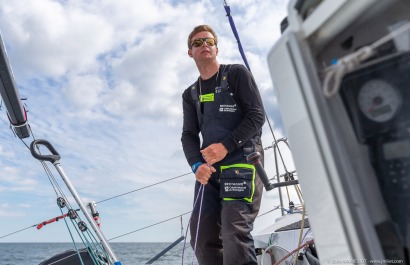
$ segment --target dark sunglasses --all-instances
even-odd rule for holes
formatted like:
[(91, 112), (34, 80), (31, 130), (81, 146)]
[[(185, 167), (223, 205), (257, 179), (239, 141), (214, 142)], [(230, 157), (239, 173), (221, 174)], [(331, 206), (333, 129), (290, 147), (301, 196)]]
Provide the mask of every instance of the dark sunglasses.
[(191, 47), (193, 46), (194, 47), (198, 47), (202, 46), (205, 41), (208, 46), (214, 46), (216, 43), (214, 38), (199, 38), (197, 39), (196, 39), (192, 42)]

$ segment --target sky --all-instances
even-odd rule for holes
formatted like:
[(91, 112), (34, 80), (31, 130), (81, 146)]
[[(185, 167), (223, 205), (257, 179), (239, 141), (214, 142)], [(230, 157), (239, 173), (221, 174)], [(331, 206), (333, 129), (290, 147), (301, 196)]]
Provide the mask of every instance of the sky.
[[(60, 163), (84, 202), (100, 201), (178, 176), (182, 177), (97, 204), (105, 237), (110, 239), (191, 211), (195, 179), (184, 157), (180, 140), (182, 128), (182, 92), (199, 77), (194, 61), (187, 54), (186, 39), (191, 30), (198, 24), (211, 24), (219, 37), (219, 52), (218, 59), (220, 63), (243, 63), (221, 0), (178, 1), (174, 0), (86, 0), (24, 0), (14, 1), (0, 0), (0, 29), (18, 88), (28, 111), (28, 117), (35, 139), (47, 139), (61, 155)], [(41, 164), (33, 158), (25, 145), (11, 132), (4, 105), (0, 113), (0, 237), (60, 215), (55, 193)], [(277, 139), (285, 136), (272, 82), (267, 65), (267, 54), (280, 36), (280, 22), (286, 15), (287, 0), (230, 0), (231, 11), (252, 71), (259, 88), (266, 111)], [(180, 219), (176, 219), (118, 238), (113, 242), (172, 242), (181, 235)], [(70, 238), (63, 222), (56, 222), (40, 229), (31, 228), (1, 239), (0, 242), (69, 242)], [(279, 206), (278, 191), (264, 192), (260, 214)], [(281, 213), (276, 211), (256, 219), (254, 233), (271, 224)], [(273, 150), (265, 151), (265, 167), (269, 177), (276, 175)], [(266, 122), (262, 139), (265, 147), (272, 145), (273, 137)], [(290, 152), (285, 148), (283, 152), (288, 169), (294, 169)], [(63, 184), (53, 165), (48, 164), (59, 184)], [(185, 230), (190, 215), (184, 215), (182, 219)], [(28, 146), (33, 138), (23, 140)]]

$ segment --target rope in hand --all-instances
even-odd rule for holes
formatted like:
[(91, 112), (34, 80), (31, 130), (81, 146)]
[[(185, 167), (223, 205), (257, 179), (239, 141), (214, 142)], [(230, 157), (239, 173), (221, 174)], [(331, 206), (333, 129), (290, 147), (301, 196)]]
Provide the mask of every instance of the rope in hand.
[(196, 233), (194, 247), (194, 254), (192, 258), (192, 265), (194, 264), (194, 259), (196, 251), (198, 236), (200, 221), (201, 214), (203, 201), (204, 190), (204, 186), (203, 183), (200, 187), (199, 192), (197, 192), (201, 195), (200, 206), (198, 216), (198, 220), (196, 229)]
[[(192, 212), (186, 230), (184, 244), (182, 254), (182, 262), (181, 264), (183, 265), (184, 259), (184, 255), (186, 243), (188, 230), (192, 219), (192, 216), (193, 214), (197, 203), (200, 195), (201, 195), (200, 210), (201, 213), (202, 206), (204, 189), (204, 185), (201, 185), (198, 191), (198, 193), (195, 199)], [(196, 240), (195, 242), (195, 248), (196, 246)], [(199, 228), (199, 224), (198, 222), (198, 226)], [(198, 234), (198, 230), (197, 228), (197, 232)], [(194, 252), (195, 254), (195, 249)], [(201, 194), (202, 192), (202, 196)], [(196, 238), (197, 240), (197, 237)]]

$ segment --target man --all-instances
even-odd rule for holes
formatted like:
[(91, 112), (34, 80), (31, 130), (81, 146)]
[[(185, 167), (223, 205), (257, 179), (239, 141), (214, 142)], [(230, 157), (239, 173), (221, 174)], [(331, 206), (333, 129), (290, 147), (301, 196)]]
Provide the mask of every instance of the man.
[[(200, 75), (197, 81), (183, 92), (183, 130), (181, 139), (185, 155), (196, 176), (195, 199), (202, 184), (204, 190), (202, 207), (197, 203), (192, 215), (191, 224), (191, 243), (192, 247), (196, 246), (196, 256), (200, 265), (256, 265), (257, 263), (251, 231), (260, 206), (262, 191), (262, 183), (255, 172), (255, 168), (247, 163), (246, 156), (253, 152), (257, 151), (263, 154), (263, 150), (260, 139), (262, 126), (265, 120), (262, 101), (255, 82), (250, 72), (242, 65), (220, 65), (217, 60), (218, 51), (216, 34), (209, 25), (198, 25), (190, 34), (188, 38), (188, 55), (194, 59)], [(202, 136), (202, 147), (200, 142), (199, 131)], [(199, 228), (197, 229), (198, 218), (200, 218)]]

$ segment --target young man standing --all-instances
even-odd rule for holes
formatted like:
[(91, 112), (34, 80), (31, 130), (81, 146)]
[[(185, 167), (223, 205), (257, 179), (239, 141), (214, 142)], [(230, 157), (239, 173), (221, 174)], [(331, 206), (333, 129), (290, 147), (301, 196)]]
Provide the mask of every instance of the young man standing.
[[(191, 244), (193, 248), (196, 244), (196, 256), (200, 265), (257, 265), (253, 239), (251, 235), (253, 224), (259, 210), (262, 192), (262, 184), (255, 171), (254, 166), (247, 163), (246, 156), (255, 151), (260, 152), (263, 156), (263, 150), (261, 142), (261, 129), (265, 119), (262, 101), (256, 84), (250, 72), (242, 65), (220, 65), (217, 60), (218, 51), (217, 42), (217, 36), (211, 27), (207, 25), (198, 25), (190, 34), (188, 38), (188, 55), (194, 59), (200, 75), (195, 83), (186, 89), (183, 94), (183, 130), (181, 139), (185, 155), (196, 176), (195, 199), (203, 184), (204, 193), (201, 213), (198, 201), (194, 210), (191, 221)], [(197, 228), (198, 218), (200, 218), (199, 230)], [(202, 136), (202, 146), (200, 141), (199, 132)]]

